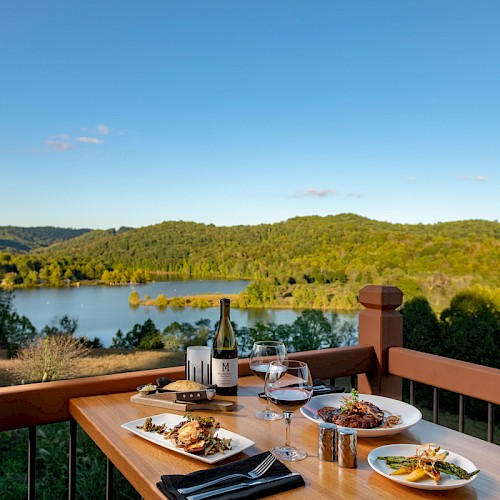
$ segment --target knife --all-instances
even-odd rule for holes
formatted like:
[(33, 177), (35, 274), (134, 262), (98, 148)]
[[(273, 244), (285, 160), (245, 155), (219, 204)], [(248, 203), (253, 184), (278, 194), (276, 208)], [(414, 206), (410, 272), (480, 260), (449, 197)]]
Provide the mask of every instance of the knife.
[(216, 389), (205, 389), (207, 390), (193, 391), (180, 392), (172, 391), (162, 391), (157, 393), (155, 399), (176, 402), (195, 402), (207, 400), (212, 400), (216, 393)]
[(247, 488), (257, 485), (275, 482), (283, 479), (295, 476), (300, 476), (299, 473), (294, 472), (283, 475), (270, 477), (266, 478), (262, 478), (254, 481), (240, 483), (230, 486), (219, 488), (203, 493), (192, 495), (187, 497), (187, 500), (200, 500), (214, 496)]

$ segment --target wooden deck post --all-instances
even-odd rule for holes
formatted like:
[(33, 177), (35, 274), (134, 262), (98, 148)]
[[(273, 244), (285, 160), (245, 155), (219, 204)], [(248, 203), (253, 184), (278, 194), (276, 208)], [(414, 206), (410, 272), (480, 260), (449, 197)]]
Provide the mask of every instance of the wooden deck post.
[(358, 389), (360, 393), (379, 395), (402, 400), (402, 379), (388, 374), (388, 348), (393, 347), (403, 347), (403, 322), (402, 315), (395, 309), (402, 304), (403, 298), (402, 290), (393, 286), (367, 285), (359, 291), (359, 302), (366, 308), (359, 313), (359, 345), (373, 345), (375, 355), (371, 371), (358, 376)]

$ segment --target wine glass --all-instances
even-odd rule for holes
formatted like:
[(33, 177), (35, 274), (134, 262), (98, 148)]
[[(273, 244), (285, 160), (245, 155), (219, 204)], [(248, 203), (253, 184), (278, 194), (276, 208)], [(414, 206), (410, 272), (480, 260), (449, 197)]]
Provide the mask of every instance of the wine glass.
[(273, 404), (282, 408), (286, 424), (286, 437), (284, 445), (273, 448), (271, 451), (278, 459), (289, 461), (296, 461), (301, 460), (307, 457), (307, 453), (303, 450), (298, 449), (290, 445), (290, 428), (293, 411), (305, 405), (310, 399), (313, 393), (313, 383), (311, 374), (308, 365), (303, 362), (295, 360), (286, 360), (281, 362), (277, 361), (271, 363), (265, 379), (265, 391), (268, 398)]
[[(263, 380), (264, 380), (269, 367), (270, 363), (274, 361), (283, 361), (287, 359), (287, 354), (285, 345), (283, 342), (275, 341), (259, 341), (254, 343), (249, 358), (249, 363), (251, 371), (257, 376)], [(255, 416), (259, 419), (270, 421), (282, 419), (283, 418), (282, 414), (275, 411), (270, 408), (269, 400), (266, 396), (267, 405), (265, 410), (256, 412)]]

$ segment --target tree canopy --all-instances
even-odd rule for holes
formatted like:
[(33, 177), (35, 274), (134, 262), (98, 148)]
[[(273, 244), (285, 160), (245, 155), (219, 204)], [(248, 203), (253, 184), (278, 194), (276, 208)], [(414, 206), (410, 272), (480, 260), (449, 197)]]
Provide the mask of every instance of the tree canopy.
[(34, 286), (40, 284), (55, 286), (86, 280), (95, 280), (107, 283), (126, 282), (146, 282), (156, 273), (174, 273), (189, 276), (212, 278), (243, 278), (255, 280), (256, 286), (243, 297), (245, 307), (262, 306), (273, 307), (289, 293), (289, 306), (340, 309), (355, 309), (358, 290), (366, 284), (389, 284), (399, 286), (408, 298), (424, 295), (428, 298), (433, 308), (443, 310), (458, 291), (474, 285), (496, 288), (500, 286), (500, 224), (495, 221), (474, 220), (425, 225), (394, 224), (377, 221), (351, 214), (323, 217), (297, 217), (280, 223), (249, 226), (219, 227), (191, 222), (166, 222), (151, 226), (123, 231), (90, 231), (78, 237), (24, 254), (0, 254), (0, 277), (6, 286)]

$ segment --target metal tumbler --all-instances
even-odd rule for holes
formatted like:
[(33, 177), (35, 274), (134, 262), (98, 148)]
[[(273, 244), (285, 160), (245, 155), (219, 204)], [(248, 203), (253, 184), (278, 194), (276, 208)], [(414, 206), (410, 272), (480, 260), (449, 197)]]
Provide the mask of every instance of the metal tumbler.
[(318, 456), (319, 460), (332, 462), (337, 459), (337, 426), (332, 423), (319, 423), (318, 450)]
[(355, 429), (339, 428), (337, 431), (337, 458), (339, 467), (350, 468), (357, 468), (357, 433)]

